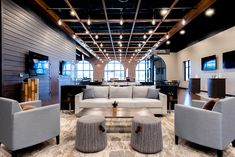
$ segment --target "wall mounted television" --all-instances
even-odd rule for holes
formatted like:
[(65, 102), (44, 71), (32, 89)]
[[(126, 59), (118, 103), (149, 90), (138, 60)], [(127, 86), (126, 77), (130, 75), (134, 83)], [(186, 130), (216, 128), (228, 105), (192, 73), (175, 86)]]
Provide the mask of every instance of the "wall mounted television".
[(201, 70), (204, 71), (216, 70), (217, 68), (217, 62), (216, 55), (211, 55), (213, 56), (209, 56), (207, 57), (201, 58)]
[(49, 73), (49, 61), (48, 56), (47, 56), (40, 54), (30, 51), (29, 50), (28, 61), (28, 71), (29, 75), (33, 76), (42, 75), (48, 75)]
[(59, 74), (65, 76), (71, 76), (72, 67), (70, 62), (66, 61), (61, 61), (60, 64), (60, 68), (59, 66), (60, 71)]
[(223, 68), (226, 69), (235, 68), (235, 50), (227, 52), (226, 52), (222, 54), (223, 62)]

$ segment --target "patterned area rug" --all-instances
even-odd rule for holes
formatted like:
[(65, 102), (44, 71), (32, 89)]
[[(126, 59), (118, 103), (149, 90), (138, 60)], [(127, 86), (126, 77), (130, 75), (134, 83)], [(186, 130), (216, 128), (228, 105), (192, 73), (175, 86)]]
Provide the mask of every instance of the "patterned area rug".
[[(75, 143), (75, 126), (77, 119), (74, 115), (69, 114), (61, 113), (61, 140), (59, 145), (55, 145), (55, 139), (52, 139), (37, 145), (24, 149), (19, 152), (19, 157), (190, 157), (209, 157), (216, 156), (216, 151), (212, 149), (196, 145), (181, 139), (179, 141), (179, 145), (174, 145), (174, 113), (169, 114), (163, 117), (158, 117), (162, 120), (163, 140), (163, 150), (156, 154), (150, 154), (148, 155), (139, 153), (133, 150), (129, 145), (130, 141), (130, 133), (108, 133), (108, 145), (104, 150), (97, 153), (89, 153), (85, 154), (77, 151), (74, 147)], [(224, 152), (224, 157), (235, 157), (235, 149), (230, 144)], [(0, 157), (11, 157), (4, 145), (1, 145), (0, 152)]]

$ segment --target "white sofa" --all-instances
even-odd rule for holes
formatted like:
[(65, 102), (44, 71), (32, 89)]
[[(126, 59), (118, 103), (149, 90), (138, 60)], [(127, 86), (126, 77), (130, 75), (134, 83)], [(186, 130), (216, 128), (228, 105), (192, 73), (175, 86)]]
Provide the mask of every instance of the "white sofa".
[(167, 96), (164, 94), (159, 92), (159, 99), (152, 99), (146, 98), (148, 90), (148, 88), (155, 88), (152, 86), (130, 86), (124, 87), (102, 86), (89, 86), (89, 85), (85, 88), (94, 88), (94, 92), (95, 98), (89, 99), (83, 99), (83, 92), (76, 95), (75, 96), (75, 114), (77, 114), (81, 109), (86, 108), (103, 108), (112, 107), (112, 103), (115, 99), (118, 103), (118, 107), (129, 108), (146, 108), (150, 110), (153, 114), (160, 114), (164, 115), (167, 114)]

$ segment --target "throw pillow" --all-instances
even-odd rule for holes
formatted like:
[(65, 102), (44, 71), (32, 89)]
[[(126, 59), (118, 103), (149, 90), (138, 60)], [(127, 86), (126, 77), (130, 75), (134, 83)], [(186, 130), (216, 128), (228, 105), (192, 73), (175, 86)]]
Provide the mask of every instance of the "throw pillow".
[(21, 105), (21, 107), (23, 111), (33, 109), (37, 107), (30, 105), (29, 105)]
[(208, 101), (204, 104), (202, 108), (208, 110), (212, 110), (214, 106), (218, 100), (210, 100)]
[(147, 97), (147, 98), (152, 99), (158, 99), (159, 97), (159, 90), (161, 89), (148, 88)]
[(83, 89), (83, 99), (91, 99), (95, 98), (94, 89), (93, 88), (89, 88), (87, 89)]

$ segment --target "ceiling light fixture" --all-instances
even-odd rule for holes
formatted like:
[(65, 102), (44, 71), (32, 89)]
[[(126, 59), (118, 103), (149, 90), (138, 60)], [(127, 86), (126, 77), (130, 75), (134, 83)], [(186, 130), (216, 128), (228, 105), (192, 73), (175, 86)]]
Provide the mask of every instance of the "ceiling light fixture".
[(103, 44), (101, 42), (100, 47), (103, 47)]
[[(104, 52), (106, 52), (106, 49), (104, 49)], [(107, 53), (107, 55), (108, 55), (108, 54)]]
[(58, 20), (58, 25), (62, 25), (62, 21), (60, 20)]
[[(132, 56), (136, 55), (134, 54), (133, 52)], [(136, 50), (136, 52), (137, 52), (137, 51)]]
[(184, 25), (186, 24), (186, 20), (184, 19), (182, 19), (181, 24)]
[(169, 40), (165, 43), (168, 45), (171, 43)]
[(119, 46), (121, 43), (121, 41), (118, 41)]
[(152, 25), (155, 25), (156, 23), (156, 19), (155, 21), (154, 16), (152, 20)]
[(97, 33), (95, 36), (95, 39), (98, 39), (99, 37)]
[(165, 16), (167, 14), (168, 10), (169, 9), (164, 8), (162, 10), (161, 8), (160, 14), (161, 16)]
[(74, 40), (76, 37), (75, 33), (72, 37), (73, 37)]
[(121, 33), (119, 37), (121, 39), (123, 39), (123, 37)]
[(94, 40), (93, 43), (95, 46), (97, 44)]
[[(137, 52), (137, 49), (135, 49), (135, 52)], [(133, 54), (134, 56), (134, 53)]]
[(108, 54), (107, 52), (106, 56), (110, 55)]
[(184, 35), (186, 33), (185, 30), (181, 30), (179, 33), (182, 35)]
[(120, 21), (120, 25), (123, 25), (124, 21), (123, 23), (123, 19), (121, 15)]
[(154, 33), (153, 32), (153, 30), (152, 29), (147, 32), (150, 34)]
[(208, 17), (212, 17), (210, 16), (214, 15), (215, 11), (213, 8), (210, 8), (205, 11), (205, 15)]
[(167, 34), (166, 37), (166, 39), (169, 39), (169, 34)]
[(120, 52), (122, 52), (122, 50), (120, 49), (117, 50)]
[(146, 34), (144, 34), (143, 39), (146, 39), (147, 38)]
[(70, 13), (71, 16), (75, 16), (75, 11), (73, 10), (71, 10)]
[(88, 17), (88, 19), (87, 24), (90, 25), (91, 25), (90, 17)]
[(141, 47), (141, 44), (139, 42), (138, 47)]
[(120, 43), (119, 46), (122, 47), (122, 43)]
[(89, 31), (87, 30), (84, 32), (87, 34), (89, 34)]

